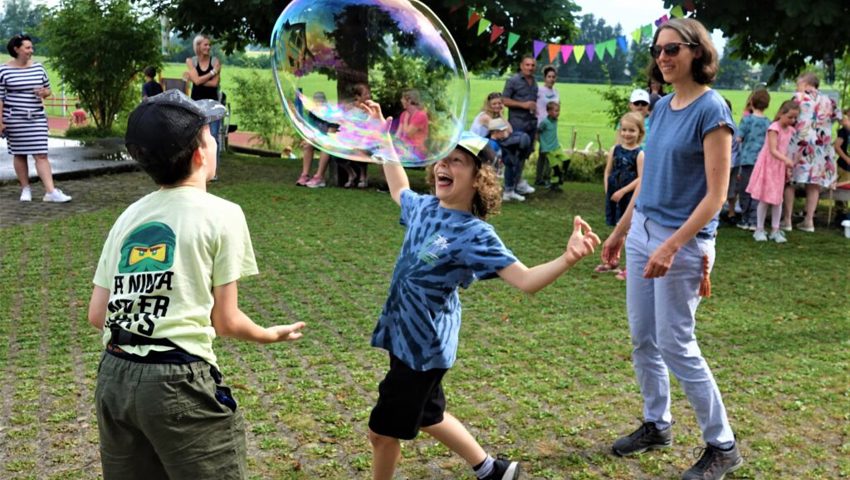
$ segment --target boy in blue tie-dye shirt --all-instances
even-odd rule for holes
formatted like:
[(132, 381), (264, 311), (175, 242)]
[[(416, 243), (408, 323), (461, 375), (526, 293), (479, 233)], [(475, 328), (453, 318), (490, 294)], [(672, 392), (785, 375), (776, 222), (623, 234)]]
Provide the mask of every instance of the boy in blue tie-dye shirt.
[[(384, 308), (373, 334), (372, 345), (387, 350), (390, 355), (390, 369), (379, 387), (379, 398), (370, 416), (369, 435), (373, 448), (373, 480), (391, 479), (400, 456), (400, 439), (414, 439), (421, 428), (464, 458), (474, 470), (477, 478), (506, 480), (518, 478), (519, 463), (489, 456), (459, 421), (445, 410), (445, 399), (441, 385), (442, 378), (455, 361), (461, 317), (458, 287), (467, 287), (475, 280), (499, 277), (526, 292), (536, 292), (554, 281), (599, 244), (599, 239), (579, 216), (574, 218), (574, 229), (564, 253), (550, 262), (529, 269), (515, 258), (485, 219), (500, 208), (501, 196), (498, 179), (490, 163), (494, 155), (485, 139), (473, 134), (463, 134), (457, 148), (427, 170), (427, 179), (435, 188), (435, 195), (420, 195), (410, 190), (407, 175), (397, 159), (390, 159), (383, 165), (392, 198), (401, 206), (401, 224), (407, 228)], [(364, 105), (375, 118), (381, 118), (380, 107), (371, 101)]]

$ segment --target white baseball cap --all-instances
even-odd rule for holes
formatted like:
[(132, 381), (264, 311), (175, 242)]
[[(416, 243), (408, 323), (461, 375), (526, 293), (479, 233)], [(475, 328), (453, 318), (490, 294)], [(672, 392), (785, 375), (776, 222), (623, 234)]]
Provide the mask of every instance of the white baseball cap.
[(650, 98), (649, 94), (646, 90), (642, 89), (635, 89), (631, 94), (630, 99), (630, 103), (634, 103), (640, 101), (646, 102), (648, 105), (650, 102)]

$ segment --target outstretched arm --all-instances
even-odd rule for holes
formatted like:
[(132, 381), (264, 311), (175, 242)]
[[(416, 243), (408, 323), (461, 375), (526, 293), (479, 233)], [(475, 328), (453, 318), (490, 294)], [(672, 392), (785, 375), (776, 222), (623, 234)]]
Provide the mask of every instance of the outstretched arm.
[(263, 343), (271, 343), (283, 341), (290, 341), (299, 339), (303, 334), (299, 331), (307, 325), (303, 322), (298, 322), (288, 325), (279, 325), (266, 328), (259, 326), (240, 310), (238, 306), (238, 293), (237, 282), (233, 282), (213, 288), (214, 303), (211, 315), (212, 324), (217, 334), (221, 336), (226, 336)]
[[(401, 195), (403, 191), (409, 189), (409, 181), (406, 173), (397, 156), (394, 148), (388, 148), (393, 158), (388, 158), (384, 159), (383, 167), (385, 175), (392, 198), (399, 206), (401, 201)], [(369, 115), (373, 119), (378, 120), (380, 124), (388, 127), (392, 120), (392, 117), (385, 119), (384, 118), (379, 104), (371, 100), (367, 100), (360, 105)], [(384, 132), (388, 144), (392, 147), (392, 140), (388, 133)]]
[(499, 276), (510, 284), (527, 293), (535, 293), (554, 281), (584, 257), (594, 252), (595, 247), (599, 245), (600, 239), (580, 216), (575, 216), (574, 221), (574, 231), (570, 237), (565, 252), (552, 261), (529, 268), (519, 261), (499, 271)]

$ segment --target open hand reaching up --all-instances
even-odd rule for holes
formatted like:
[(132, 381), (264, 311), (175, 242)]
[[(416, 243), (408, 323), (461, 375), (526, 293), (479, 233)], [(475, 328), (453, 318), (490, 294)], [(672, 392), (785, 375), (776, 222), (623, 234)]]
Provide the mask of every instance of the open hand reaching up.
[(569, 239), (565, 253), (567, 260), (570, 265), (574, 264), (584, 257), (593, 253), (595, 249), (601, 242), (600, 238), (593, 232), (589, 224), (583, 220), (580, 216), (574, 216), (574, 229)]

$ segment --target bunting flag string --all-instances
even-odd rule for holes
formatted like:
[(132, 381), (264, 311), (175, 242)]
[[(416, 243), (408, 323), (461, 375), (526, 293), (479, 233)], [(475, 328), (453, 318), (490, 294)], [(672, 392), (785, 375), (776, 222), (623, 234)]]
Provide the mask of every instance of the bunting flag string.
[[(588, 61), (593, 62), (595, 58), (600, 61), (615, 57), (618, 49), (626, 55), (629, 51), (629, 40), (626, 35), (618, 35), (617, 37), (602, 41), (580, 45), (551, 43), (536, 39), (532, 41), (533, 54), (536, 59), (543, 50), (547, 50), (550, 63), (554, 62), (560, 53), (562, 63), (566, 63), (572, 55), (577, 63), (586, 57)], [(684, 5), (676, 5), (667, 13), (656, 19), (651, 23), (643, 25), (632, 31), (630, 35), (632, 43), (639, 43), (643, 40), (653, 36), (654, 30), (673, 18), (685, 17), (694, 10), (693, 0), (685, 0)], [(477, 35), (480, 36), (489, 30), (490, 43), (496, 42), (506, 31), (505, 27), (492, 23), (489, 19), (485, 18), (472, 7), (468, 7), (468, 31), (477, 24)], [(507, 32), (507, 53), (512, 53), (513, 48), (521, 37), (513, 32)], [(450, 9), (451, 14), (460, 9), (465, 1), (461, 1)]]

